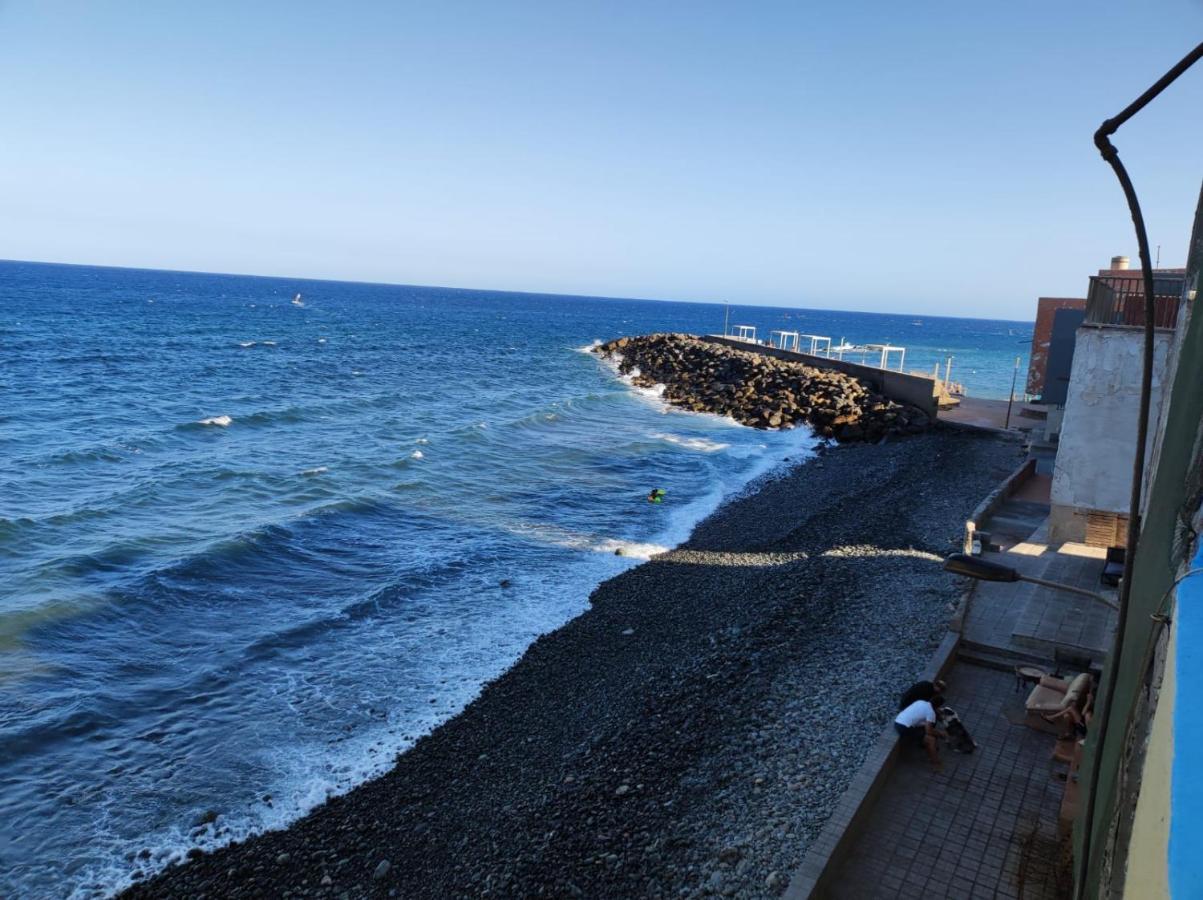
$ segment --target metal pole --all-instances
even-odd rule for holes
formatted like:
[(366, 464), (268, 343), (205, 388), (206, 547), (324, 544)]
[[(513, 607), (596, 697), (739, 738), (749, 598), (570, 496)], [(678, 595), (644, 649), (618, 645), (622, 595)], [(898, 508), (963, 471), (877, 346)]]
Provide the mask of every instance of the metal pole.
[(724, 333), (724, 337), (727, 337), (729, 334), (729, 302), (725, 301)]
[(1009, 428), (1009, 422), (1011, 415), (1015, 389), (1020, 362), (1020, 357), (1016, 356), (1015, 365), (1013, 372), (1013, 377), (1009, 395), (1008, 404), (1004, 429)]
[(944, 379), (946, 386), (950, 379), (950, 374), (951, 364), (953, 360), (953, 356), (949, 356), (946, 358), (945, 371), (945, 375)]
[(1118, 602), (1104, 595), (1085, 589), (1062, 583), (1049, 581), (1039, 578), (1019, 574), (1019, 580), (1036, 584), (1058, 590), (1077, 594), (1088, 597), (1109, 607), (1118, 610), (1119, 606)]

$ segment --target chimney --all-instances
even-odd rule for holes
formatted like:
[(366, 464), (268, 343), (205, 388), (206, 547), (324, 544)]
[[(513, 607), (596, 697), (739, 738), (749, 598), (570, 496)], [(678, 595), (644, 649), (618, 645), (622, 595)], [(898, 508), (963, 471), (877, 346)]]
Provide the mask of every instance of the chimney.
[(1129, 269), (1130, 259), (1126, 256), (1119, 255), (1111, 258), (1110, 270), (1125, 270)]

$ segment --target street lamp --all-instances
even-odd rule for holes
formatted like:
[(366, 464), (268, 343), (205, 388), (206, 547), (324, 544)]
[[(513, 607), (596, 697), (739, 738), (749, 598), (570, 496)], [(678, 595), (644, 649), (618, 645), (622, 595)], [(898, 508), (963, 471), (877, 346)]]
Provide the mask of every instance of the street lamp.
[(1120, 605), (1113, 599), (1102, 594), (1075, 586), (1022, 574), (1014, 568), (961, 553), (949, 555), (942, 566), (946, 571), (983, 581), (1006, 582), (1023, 581), (1062, 591), (1085, 596), (1118, 610)]

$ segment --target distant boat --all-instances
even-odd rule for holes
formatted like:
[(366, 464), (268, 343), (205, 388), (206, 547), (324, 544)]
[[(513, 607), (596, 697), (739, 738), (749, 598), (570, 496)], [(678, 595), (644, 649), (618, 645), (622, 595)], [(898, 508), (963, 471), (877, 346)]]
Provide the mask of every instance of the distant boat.
[(304, 306), (301, 293), (297, 293), (292, 300), (291, 303), (296, 306), (300, 307)]
[(921, 326), (924, 324), (923, 321), (919, 320), (913, 320), (911, 324), (914, 326)]

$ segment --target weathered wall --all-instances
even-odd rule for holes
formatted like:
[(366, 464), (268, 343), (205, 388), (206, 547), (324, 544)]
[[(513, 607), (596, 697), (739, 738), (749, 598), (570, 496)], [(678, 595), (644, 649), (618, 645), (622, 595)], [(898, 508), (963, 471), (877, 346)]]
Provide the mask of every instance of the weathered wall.
[[(1130, 500), (1132, 467), (1135, 450), (1142, 363), (1143, 334), (1141, 329), (1086, 325), (1079, 328), (1051, 490), (1050, 539), (1054, 541), (1083, 540), (1085, 533), (1085, 511), (1127, 513)], [(1153, 386), (1151, 398), (1151, 421), (1158, 421), (1172, 333), (1161, 331), (1155, 335)]]
[(778, 348), (749, 343), (716, 335), (700, 335), (702, 339), (729, 346), (736, 349), (765, 354), (776, 358), (806, 364), (817, 368), (838, 370), (871, 385), (876, 391), (893, 400), (918, 407), (934, 421), (938, 415), (937, 381), (929, 377), (881, 369), (847, 361), (782, 350)]
[(1123, 896), (1154, 899), (1170, 897), (1169, 876), (1169, 848), (1171, 821), (1171, 777), (1175, 754), (1174, 724), (1177, 678), (1177, 628), (1171, 628), (1159, 689), (1155, 696), (1150, 730), (1140, 769), (1138, 799), (1130, 829), (1130, 842), (1127, 848), (1127, 866)]

